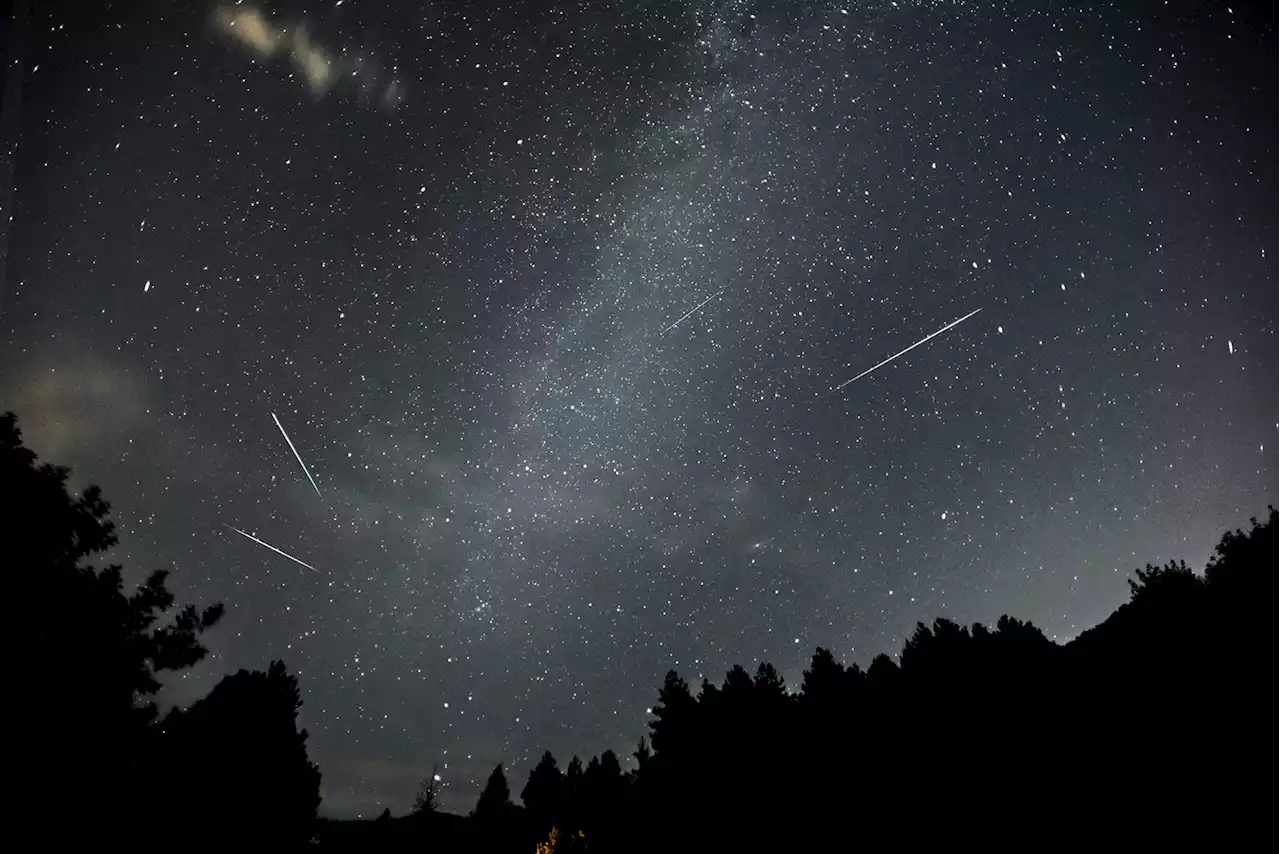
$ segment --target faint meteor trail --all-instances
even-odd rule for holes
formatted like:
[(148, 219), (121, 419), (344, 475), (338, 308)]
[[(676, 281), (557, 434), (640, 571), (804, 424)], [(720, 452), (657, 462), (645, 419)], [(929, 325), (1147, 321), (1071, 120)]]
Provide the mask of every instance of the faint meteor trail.
[(941, 328), (901, 351), (889, 357), (865, 371), (833, 388), (831, 394), (839, 391), (848, 385), (869, 374), (913, 349), (927, 342), (938, 335), (952, 328), (983, 310), (979, 308)]
[(285, 431), (279, 420), (274, 413), (271, 413), (272, 417), (304, 471), (318, 495), (320, 495), (320, 491), (313, 478), (295, 447)]
[(259, 544), (321, 575), (325, 575), (325, 573), (276, 547), (269, 544), (256, 537), (228, 524), (224, 523), (226, 527)]
[(682, 316), (677, 320), (668, 326), (664, 328), (660, 334), (664, 334), (674, 328), (690, 316), (698, 311), (711, 301), (724, 293), (724, 288), (722, 290), (710, 296), (697, 306)]

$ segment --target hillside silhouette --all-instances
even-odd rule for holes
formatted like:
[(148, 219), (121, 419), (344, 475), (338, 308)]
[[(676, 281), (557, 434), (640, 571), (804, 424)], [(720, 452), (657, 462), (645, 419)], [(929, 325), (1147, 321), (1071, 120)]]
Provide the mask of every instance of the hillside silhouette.
[(1271, 762), (1276, 704), (1277, 513), (1223, 535), (1203, 573), (1180, 562), (1141, 568), (1130, 582), (1130, 597), (1109, 618), (1065, 644), (1054, 643), (1032, 624), (1006, 616), (990, 627), (941, 619), (919, 624), (896, 658), (878, 654), (865, 670), (819, 647), (794, 690), (770, 663), (732, 667), (721, 682), (692, 685), (672, 670), (658, 689), (652, 720), (627, 764), (613, 752), (562, 763), (549, 752), (517, 783), (495, 766), (469, 817), (439, 812), (435, 774), (425, 780), (411, 815), (352, 822), (316, 819), (321, 773), (306, 755), (306, 732), (297, 728), (300, 688), (281, 662), (228, 675), (203, 699), (161, 717), (154, 701), (163, 674), (191, 667), (207, 655), (200, 637), (218, 625), (222, 607), (176, 606), (162, 570), (126, 594), (120, 566), (95, 567), (90, 560), (116, 544), (108, 505), (94, 486), (75, 497), (66, 491), (67, 469), (37, 463), (9, 413), (0, 418), (3, 535), (18, 582), (13, 664), (20, 689), (22, 821), (38, 828), (43, 845), (136, 845), (152, 838), (200, 850), (224, 850), (238, 844), (277, 850), (603, 852), (919, 848), (936, 845), (1068, 849), (1090, 846), (1249, 848), (1274, 844)]

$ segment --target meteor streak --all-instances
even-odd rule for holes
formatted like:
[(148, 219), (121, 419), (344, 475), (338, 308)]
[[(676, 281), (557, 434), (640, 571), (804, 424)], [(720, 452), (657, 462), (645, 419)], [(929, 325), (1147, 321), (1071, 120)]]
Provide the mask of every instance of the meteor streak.
[(224, 523), (224, 526), (261, 545), (321, 575), (326, 574), (301, 560), (266, 542), (231, 525)]
[(320, 495), (320, 491), (304, 462), (288, 436), (276, 415), (272, 413), (272, 417), (301, 466), (318, 495)]
[(833, 388), (831, 394), (839, 391), (848, 385), (869, 374), (886, 364), (894, 360), (915, 348), (968, 319), (983, 309), (979, 308), (941, 328), (903, 350), (887, 358), (865, 371)]
[(697, 312), (712, 300), (723, 294), (724, 289), (710, 296), (694, 308), (682, 316), (674, 322), (662, 330), (660, 334), (664, 334), (674, 328), (690, 316)]

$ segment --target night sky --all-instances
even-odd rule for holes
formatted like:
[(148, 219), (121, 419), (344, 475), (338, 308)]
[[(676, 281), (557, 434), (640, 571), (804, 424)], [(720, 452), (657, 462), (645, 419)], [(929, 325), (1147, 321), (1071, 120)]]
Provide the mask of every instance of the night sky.
[[(505, 761), (515, 793), (544, 748), (560, 757), (633, 750), (666, 669), (719, 680), (732, 664), (771, 660), (793, 687), (818, 644), (858, 664), (899, 648), (918, 620), (990, 621), (1010, 612), (1065, 642), (1126, 599), (1126, 577), (1149, 560), (1203, 562), (1221, 535), (1277, 499), (1277, 116), (1275, 4), (975, 2), (786, 2), (782, 0), (177, 2), (30, 3), (19, 62), (9, 61), (3, 132), (18, 144), (0, 319), (0, 408), (16, 410), (29, 447), (102, 488), (114, 507), (128, 579), (168, 566), (180, 601), (225, 602), (229, 614), (206, 639), (214, 655), (167, 690), (169, 702), (191, 702), (228, 671), (281, 659), (300, 676), (311, 755), (323, 771), (324, 814), (405, 812), (420, 778), (440, 763), (447, 809), (469, 809), (492, 765)], [(962, 322), (837, 391), (837, 386), (974, 311)]]

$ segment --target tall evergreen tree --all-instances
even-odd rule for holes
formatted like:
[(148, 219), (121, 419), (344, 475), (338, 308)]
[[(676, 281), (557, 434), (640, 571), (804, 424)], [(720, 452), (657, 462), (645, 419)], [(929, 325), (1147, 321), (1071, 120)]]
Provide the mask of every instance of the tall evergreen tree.
[(836, 659), (829, 649), (818, 647), (815, 651), (809, 668), (802, 673), (801, 696), (807, 705), (829, 707), (839, 704), (845, 685), (845, 669)]
[(502, 765), (500, 762), (491, 773), (471, 814), (473, 818), (486, 823), (500, 823), (509, 818), (512, 807), (509, 788)]
[(692, 733), (689, 727), (696, 715), (696, 702), (690, 693), (688, 683), (673, 670), (667, 673), (663, 686), (659, 693), (659, 703), (653, 707), (654, 720), (650, 722), (652, 750), (658, 755), (667, 754), (668, 758), (684, 752), (688, 748)]
[(563, 797), (563, 776), (551, 751), (546, 751), (536, 766), (531, 770), (528, 780), (521, 793), (521, 798), (539, 832), (545, 832), (556, 821)]
[(580, 829), (587, 810), (585, 776), (584, 766), (580, 758), (575, 754), (566, 766), (562, 786), (562, 799), (559, 812), (557, 817), (563, 828), (572, 831)]

